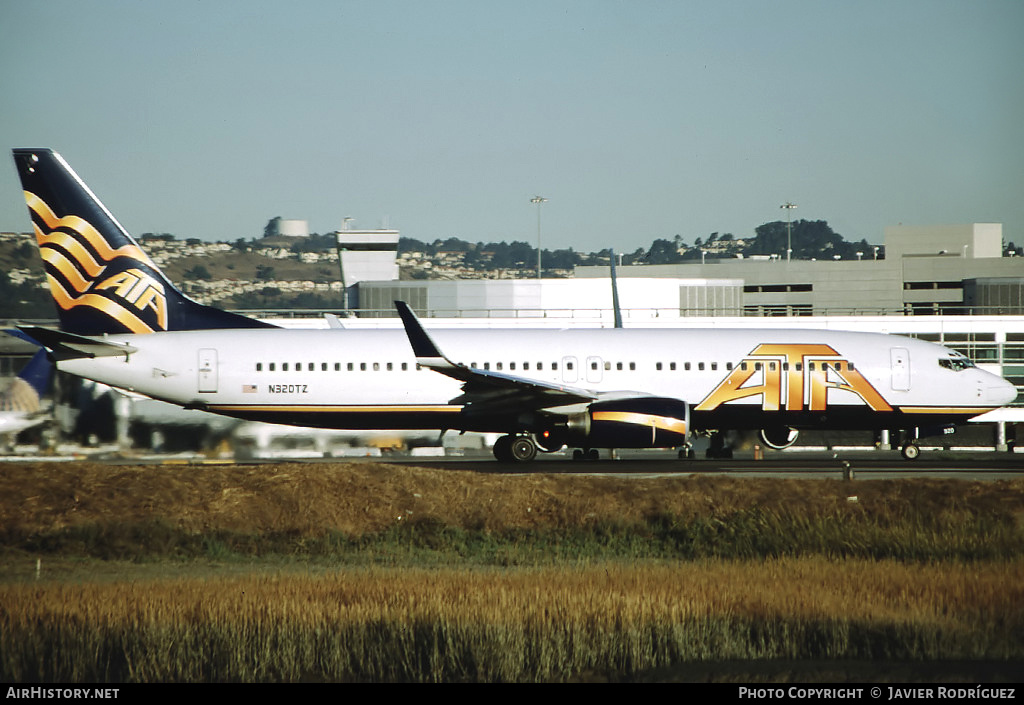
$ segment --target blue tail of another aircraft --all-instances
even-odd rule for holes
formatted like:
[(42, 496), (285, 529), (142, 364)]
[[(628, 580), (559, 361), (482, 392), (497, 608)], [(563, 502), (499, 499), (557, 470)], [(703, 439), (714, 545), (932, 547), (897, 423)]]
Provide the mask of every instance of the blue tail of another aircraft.
[(100, 335), (106, 333), (144, 333), (179, 330), (274, 327), (269, 324), (198, 303), (177, 289), (84, 183), (59, 154), (49, 149), (14, 149), (13, 155), (29, 209), (52, 295), (57, 306), (61, 330), (80, 335)]
[(0, 411), (5, 412), (13, 411), (17, 412), (34, 413), (40, 410), (40, 401), (45, 394), (51, 378), (54, 368), (47, 356), (47, 350), (39, 349), (0, 396)]

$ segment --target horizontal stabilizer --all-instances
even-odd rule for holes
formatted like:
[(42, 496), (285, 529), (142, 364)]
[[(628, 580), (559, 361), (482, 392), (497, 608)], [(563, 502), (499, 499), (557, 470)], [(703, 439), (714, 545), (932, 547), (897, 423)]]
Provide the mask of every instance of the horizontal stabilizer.
[(54, 359), (58, 361), (85, 358), (124, 356), (136, 352), (137, 348), (127, 344), (69, 333), (57, 330), (39, 327), (19, 327), (19, 330), (36, 343), (50, 351)]

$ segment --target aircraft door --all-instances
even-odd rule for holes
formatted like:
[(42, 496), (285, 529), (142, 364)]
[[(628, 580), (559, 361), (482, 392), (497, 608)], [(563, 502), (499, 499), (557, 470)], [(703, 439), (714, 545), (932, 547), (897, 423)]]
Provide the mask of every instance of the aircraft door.
[(894, 391), (906, 391), (910, 389), (910, 368), (909, 351), (905, 348), (891, 348), (891, 386)]
[(217, 351), (214, 349), (200, 349), (198, 352), (198, 392), (203, 393), (213, 393), (217, 392), (218, 384), (218, 366)]
[(603, 376), (603, 361), (601, 357), (591, 356), (586, 359), (586, 378), (588, 383), (601, 383)]
[(577, 360), (575, 356), (566, 356), (562, 358), (562, 377), (564, 382), (569, 383), (576, 383), (578, 379)]

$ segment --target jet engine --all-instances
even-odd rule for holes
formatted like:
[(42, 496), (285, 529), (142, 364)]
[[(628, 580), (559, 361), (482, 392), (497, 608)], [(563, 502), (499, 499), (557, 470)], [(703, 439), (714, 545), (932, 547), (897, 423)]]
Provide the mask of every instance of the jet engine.
[(793, 445), (797, 439), (799, 434), (798, 430), (784, 426), (779, 427), (767, 428), (761, 430), (759, 435), (763, 443), (770, 448), (777, 450), (785, 449)]
[(649, 397), (593, 402), (582, 412), (568, 416), (565, 422), (536, 434), (537, 444), (545, 450), (556, 450), (566, 444), (586, 448), (671, 448), (687, 444), (689, 432), (689, 405), (684, 401), (672, 398)]

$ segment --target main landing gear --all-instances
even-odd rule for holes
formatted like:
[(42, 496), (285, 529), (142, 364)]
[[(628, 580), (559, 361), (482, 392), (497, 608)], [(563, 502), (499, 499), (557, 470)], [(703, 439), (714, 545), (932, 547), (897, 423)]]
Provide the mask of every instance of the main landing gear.
[(523, 463), (532, 461), (536, 456), (538, 449), (536, 444), (530, 436), (522, 435), (508, 435), (498, 438), (493, 447), (493, 453), (499, 462), (512, 462)]
[[(495, 443), (492, 450), (495, 457), (499, 462), (508, 463), (527, 463), (534, 460), (540, 448), (537, 443), (531, 435), (521, 434), (523, 435), (506, 435), (499, 438)], [(594, 461), (599, 459), (598, 449), (575, 449), (572, 457), (574, 461)], [(555, 447), (547, 450), (557, 450)]]

